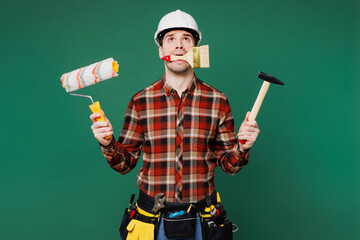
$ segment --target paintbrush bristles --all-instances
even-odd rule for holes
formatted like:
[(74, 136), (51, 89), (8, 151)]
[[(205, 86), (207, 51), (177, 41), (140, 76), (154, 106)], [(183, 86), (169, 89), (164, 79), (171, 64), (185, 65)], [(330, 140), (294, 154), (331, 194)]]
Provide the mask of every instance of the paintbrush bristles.
[(210, 67), (209, 60), (209, 46), (207, 45), (203, 45), (205, 46), (200, 46), (200, 68), (208, 68)]

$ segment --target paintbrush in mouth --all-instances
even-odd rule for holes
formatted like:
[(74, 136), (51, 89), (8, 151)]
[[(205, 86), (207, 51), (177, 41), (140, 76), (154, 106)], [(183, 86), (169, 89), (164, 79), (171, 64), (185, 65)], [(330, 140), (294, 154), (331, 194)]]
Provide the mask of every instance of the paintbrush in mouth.
[(169, 61), (184, 60), (189, 63), (192, 68), (208, 68), (210, 67), (209, 62), (209, 48), (208, 44), (203, 46), (197, 47), (193, 47), (184, 55), (168, 55), (161, 58), (161, 59), (165, 61)]

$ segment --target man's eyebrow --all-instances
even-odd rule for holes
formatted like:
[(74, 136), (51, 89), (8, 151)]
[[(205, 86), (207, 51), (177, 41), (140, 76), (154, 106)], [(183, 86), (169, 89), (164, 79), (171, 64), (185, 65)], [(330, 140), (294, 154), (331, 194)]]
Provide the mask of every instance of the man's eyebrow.
[[(181, 36), (186, 36), (191, 37), (193, 36), (189, 33), (185, 33)], [(166, 37), (170, 37), (176, 35), (173, 33), (172, 34), (168, 34), (164, 36)]]

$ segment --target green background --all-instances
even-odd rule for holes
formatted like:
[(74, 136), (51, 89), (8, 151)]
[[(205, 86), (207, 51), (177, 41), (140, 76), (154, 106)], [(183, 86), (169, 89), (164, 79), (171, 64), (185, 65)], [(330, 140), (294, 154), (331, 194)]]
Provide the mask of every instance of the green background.
[(152, 37), (161, 17), (172, 10), (180, 9), (194, 16), (203, 35), (202, 43), (210, 46), (210, 69), (196, 69), (197, 76), (226, 94), (230, 101), (237, 129), (254, 102), (262, 82), (256, 76), (259, 69), (284, 81), (286, 86), (271, 86), (257, 118), (261, 132), (252, 150), (249, 164), (235, 176), (228, 176), (218, 168), (215, 183), (232, 221), (240, 226), (240, 231), (234, 235), (234, 239), (258, 240), (263, 239), (360, 239), (360, 168), (359, 164), (360, 122), (359, 20), (360, 10), (359, 1), (304, 0), (202, 1), (100, 1), (0, 0), (1, 93), (1, 105), (0, 227), (1, 239), (119, 239), (118, 230), (123, 210), (127, 205), (131, 193), (137, 193), (136, 174), (142, 163), (141, 159), (135, 171), (123, 176), (112, 170), (102, 156), (91, 131), (89, 100), (71, 96), (61, 87), (60, 76), (64, 73), (110, 57), (116, 59), (120, 66), (119, 77), (78, 91), (100, 101), (103, 109), (114, 126), (116, 136), (120, 133), (127, 105), (132, 95), (161, 77), (165, 70)]

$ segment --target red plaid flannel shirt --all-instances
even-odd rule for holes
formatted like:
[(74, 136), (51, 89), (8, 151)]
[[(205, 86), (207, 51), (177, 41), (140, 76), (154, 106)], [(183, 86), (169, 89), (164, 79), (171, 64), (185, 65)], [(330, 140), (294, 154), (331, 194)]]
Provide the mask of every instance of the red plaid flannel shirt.
[[(211, 194), (215, 189), (214, 183), (215, 167), (219, 165), (227, 173), (232, 175), (239, 171), (248, 162), (249, 152), (240, 152), (238, 142), (236, 138), (234, 122), (229, 103), (225, 95), (207, 84), (196, 78), (180, 98), (176, 91), (169, 86), (163, 78), (133, 96), (128, 106), (122, 131), (117, 142), (113, 139), (109, 146), (100, 146), (103, 154), (112, 168), (122, 174), (126, 174), (135, 167), (142, 151), (143, 155), (143, 165), (137, 176), (137, 184), (142, 191), (153, 197), (160, 192), (165, 194), (168, 202), (188, 202), (197, 201), (204, 198), (206, 194)], [(183, 133), (181, 137), (182, 167), (180, 174), (182, 189), (181, 200), (175, 198), (175, 186), (179, 180), (175, 173), (175, 159), (177, 131), (177, 112), (181, 109), (183, 116)]]

